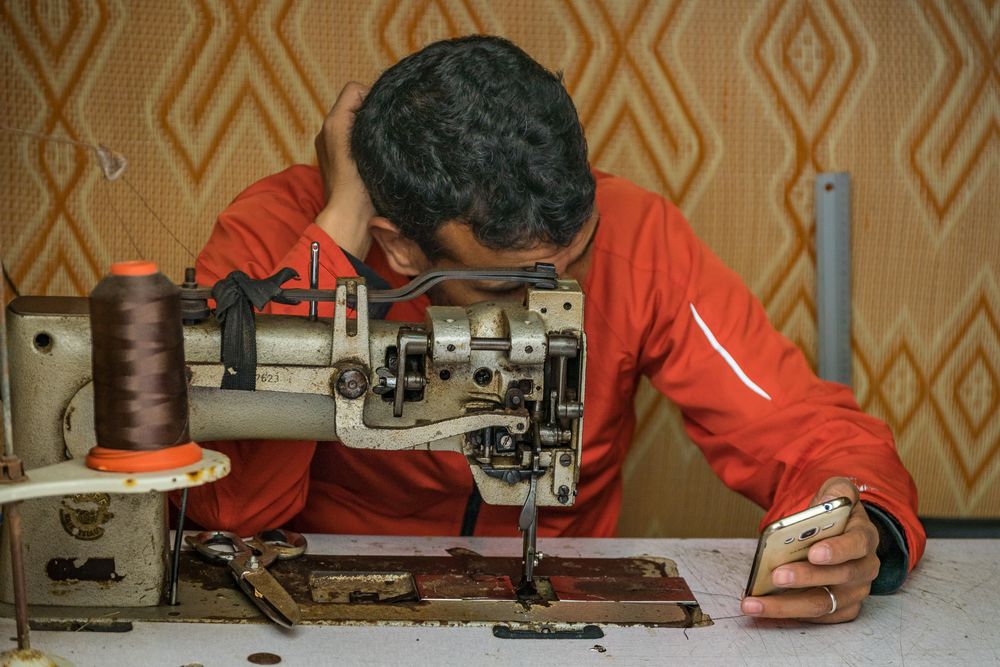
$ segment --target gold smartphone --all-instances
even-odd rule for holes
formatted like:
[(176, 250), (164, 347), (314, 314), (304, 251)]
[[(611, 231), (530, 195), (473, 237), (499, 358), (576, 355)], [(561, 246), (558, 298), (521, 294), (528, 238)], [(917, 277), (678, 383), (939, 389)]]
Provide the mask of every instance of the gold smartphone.
[(808, 550), (813, 543), (841, 534), (845, 529), (852, 507), (852, 501), (846, 497), (840, 497), (809, 508), (770, 524), (763, 532), (759, 540), (746, 590), (745, 596), (760, 596), (773, 593), (781, 589), (773, 585), (771, 574), (775, 568), (788, 563), (806, 560)]

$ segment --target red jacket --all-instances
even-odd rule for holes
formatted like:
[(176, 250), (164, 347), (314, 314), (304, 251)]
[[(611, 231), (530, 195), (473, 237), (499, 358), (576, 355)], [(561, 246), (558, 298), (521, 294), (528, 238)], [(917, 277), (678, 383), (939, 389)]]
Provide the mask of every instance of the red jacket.
[[(848, 387), (818, 380), (797, 347), (771, 327), (761, 305), (738, 278), (694, 234), (679, 210), (666, 200), (623, 179), (595, 172), (601, 222), (593, 245), (591, 265), (583, 285), (588, 349), (586, 414), (579, 494), (573, 508), (540, 509), (539, 536), (613, 536), (622, 497), (621, 472), (636, 425), (632, 402), (641, 374), (682, 409), (687, 432), (726, 484), (768, 509), (764, 524), (805, 507), (827, 477), (842, 475), (854, 478), (863, 499), (886, 510), (904, 526), (912, 568), (922, 554), (925, 536), (916, 515), (916, 489), (895, 450), (892, 434), (884, 423), (860, 411)], [(301, 531), (364, 534), (458, 534), (473, 480), (464, 456), (450, 452), (387, 452), (349, 449), (333, 442), (209, 443), (232, 458), (233, 472), (222, 481), (191, 490), (189, 514), (206, 527), (235, 529), (242, 534), (289, 523)], [(314, 167), (296, 166), (258, 182), (239, 195), (220, 216), (197, 263), (199, 281), (209, 285), (238, 268), (255, 277), (267, 277), (286, 265), (307, 277), (310, 241), (321, 242), (320, 287), (332, 287), (336, 277), (356, 274), (346, 257), (313, 221), (324, 204), (320, 176)], [(520, 508), (482, 505), (476, 535), (514, 535)], [(389, 319), (421, 322), (427, 301), (423, 298), (392, 307)], [(366, 262), (396, 285), (403, 281), (388, 269), (376, 243)], [(305, 314), (305, 306), (272, 305), (270, 312)], [(332, 304), (322, 304), (319, 316), (332, 317)]]

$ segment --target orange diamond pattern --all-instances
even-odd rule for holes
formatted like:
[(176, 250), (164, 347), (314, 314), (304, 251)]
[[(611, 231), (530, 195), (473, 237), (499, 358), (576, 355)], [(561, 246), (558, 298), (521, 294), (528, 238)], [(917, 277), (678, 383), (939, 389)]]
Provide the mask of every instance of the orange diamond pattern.
[(931, 406), (942, 427), (950, 453), (956, 461), (967, 489), (974, 489), (980, 480), (991, 473), (993, 463), (1000, 454), (1000, 384), (998, 380), (997, 361), (1000, 357), (1000, 326), (996, 311), (983, 296), (975, 303), (961, 323), (949, 351), (935, 370), (930, 397)]
[(928, 94), (913, 116), (912, 130), (907, 142), (906, 166), (917, 196), (931, 211), (934, 231), (947, 232), (955, 213), (959, 212), (979, 185), (1000, 167), (996, 158), (1000, 149), (1000, 3), (984, 0), (980, 2), (953, 2), (949, 0), (921, 0), (919, 6), (925, 29), (932, 34), (942, 61), (928, 87)]
[[(290, 164), (303, 152), (296, 144), (302, 134), (315, 130), (307, 123), (324, 113), (327, 105), (319, 96), (315, 85), (308, 77), (282, 28), (292, 5), (291, 0), (279, 4), (255, 1), (243, 4), (229, 1), (219, 3), (197, 0), (190, 9), (198, 27), (190, 39), (179, 42), (176, 53), (179, 65), (163, 90), (156, 109), (156, 124), (194, 185), (200, 185), (210, 167), (218, 164), (220, 155), (228, 155), (223, 145), (236, 132), (241, 138), (269, 145), (280, 162)], [(249, 115), (249, 132), (243, 115)]]
[(919, 366), (907, 343), (904, 341), (884, 363), (883, 369), (876, 385), (876, 392), (895, 427), (897, 437), (904, 433), (920, 407), (926, 393), (926, 384)]
[(810, 103), (814, 100), (833, 64), (834, 52), (829, 39), (823, 31), (811, 7), (806, 5), (794, 27), (789, 32), (789, 39), (783, 43), (782, 53), (785, 69), (793, 76), (802, 96)]
[(954, 400), (970, 431), (977, 437), (981, 435), (990, 418), (996, 411), (1000, 398), (1000, 383), (994, 364), (979, 346), (973, 359), (959, 375), (954, 388)]
[[(856, 35), (865, 33), (837, 3), (819, 0), (761, 3), (757, 19), (746, 28), (747, 59), (761, 83), (760, 93), (776, 103), (775, 117), (788, 133), (792, 152), (790, 166), (779, 184), (780, 206), (794, 233), (794, 240), (778, 270), (769, 279), (762, 301), (770, 308), (792, 273), (802, 263), (812, 267), (815, 259), (812, 240), (812, 184), (818, 172), (830, 170), (822, 146), (835, 121), (863, 85), (864, 69), (869, 66), (870, 55)], [(775, 322), (780, 328), (784, 324), (779, 316)]]

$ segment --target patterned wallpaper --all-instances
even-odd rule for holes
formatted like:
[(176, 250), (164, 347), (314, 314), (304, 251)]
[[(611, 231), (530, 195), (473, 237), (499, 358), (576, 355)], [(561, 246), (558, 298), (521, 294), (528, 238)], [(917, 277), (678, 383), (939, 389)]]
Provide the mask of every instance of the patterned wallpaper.
[[(25, 0), (0, 3), (0, 56), (2, 63), (0, 232), (4, 264), (21, 293), (85, 294), (112, 260), (137, 256), (156, 259), (175, 280), (207, 237), (213, 216), (245, 185), (294, 161), (313, 162), (312, 138), (340, 88), (349, 78), (369, 82), (387, 65), (433, 39), (473, 32), (497, 33), (513, 39), (550, 68), (562, 70), (585, 125), (594, 163), (662, 193), (681, 205), (700, 235), (750, 284), (777, 326), (815, 358), (812, 180), (818, 171), (851, 171), (854, 187), (854, 378), (859, 402), (892, 424), (903, 458), (917, 479), (925, 515), (976, 517), (1000, 515), (1000, 140), (1000, 3), (996, 0), (748, 0), (546, 1), (440, 0), (349, 2)], [(637, 535), (750, 534), (761, 512), (717, 483), (678, 425), (677, 414), (646, 387), (637, 402), (641, 425), (625, 474), (626, 504), (620, 530)], [(100, 143), (125, 156), (129, 166), (118, 181), (104, 180), (89, 144)], [(37, 134), (63, 138), (42, 143)]]

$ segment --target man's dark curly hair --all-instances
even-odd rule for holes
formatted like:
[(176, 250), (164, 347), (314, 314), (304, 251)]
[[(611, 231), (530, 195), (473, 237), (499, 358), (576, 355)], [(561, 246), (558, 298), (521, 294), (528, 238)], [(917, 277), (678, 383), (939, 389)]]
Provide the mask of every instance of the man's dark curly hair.
[(511, 42), (493, 36), (470, 36), (434, 43), (387, 69), (372, 86), (355, 118), (351, 139), (351, 152), (378, 214), (390, 220), (433, 257), (438, 251), (434, 232), (446, 221), (469, 223), (478, 241), (487, 247), (524, 249), (541, 242), (566, 246), (593, 212), (595, 183), (588, 164), (586, 141), (573, 103), (558, 76), (547, 70)]

